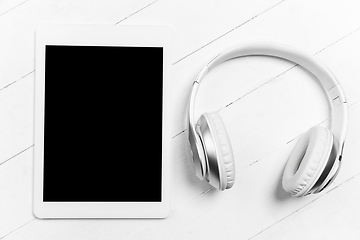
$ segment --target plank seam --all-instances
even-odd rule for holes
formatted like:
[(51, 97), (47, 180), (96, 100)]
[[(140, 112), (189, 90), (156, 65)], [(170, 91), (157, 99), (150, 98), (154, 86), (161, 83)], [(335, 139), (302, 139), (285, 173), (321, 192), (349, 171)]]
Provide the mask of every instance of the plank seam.
[(357, 174), (351, 177), (345, 181), (334, 187), (328, 191), (326, 192), (322, 195), (315, 199), (288, 215), (276, 222), (272, 224), (266, 228), (262, 230), (248, 239), (248, 240), (252, 239), (257, 236), (266, 231), (275, 225), (291, 216), (296, 213), (300, 211), (312, 203), (325, 196), (342, 185), (345, 184), (350, 181), (354, 179), (359, 176), (360, 176), (360, 173)]
[(30, 0), (25, 0), (27, 1), (22, 2), (17, 5), (13, 7), (8, 10), (7, 10), (4, 12), (0, 14), (0, 17), (11, 11), (20, 6), (29, 1)]
[(13, 159), (26, 151), (34, 146), (34, 144), (33, 144), (28, 147), (22, 150), (11, 157), (0, 163), (0, 166), (9, 161)]
[(126, 17), (115, 23), (115, 25), (117, 25), (122, 22), (129, 18), (130, 17), (131, 17), (136, 14), (145, 9), (149, 7), (155, 3), (159, 1), (160, 0), (155, 0), (157, 1), (154, 1), (143, 7), (131, 14)]
[(283, 0), (275, 4), (269, 8), (250, 18), (244, 22), (228, 31), (224, 33), (218, 37), (214, 39), (197, 49), (183, 57), (176, 61), (173, 65), (174, 65), (182, 61), (188, 57), (199, 51), (213, 43), (223, 37), (236, 30), (244, 25), (248, 23), (252, 20), (269, 11), (280, 4), (286, 0)]
[(5, 89), (9, 87), (20, 80), (21, 80), (35, 72), (35, 70), (33, 70), (31, 71), (20, 78), (8, 84), (2, 88), (1, 87), (0, 92)]
[(35, 218), (32, 219), (26, 222), (20, 226), (13, 230), (1, 237), (0, 236), (0, 240), (3, 239), (9, 235), (15, 232), (29, 223), (35, 219)]

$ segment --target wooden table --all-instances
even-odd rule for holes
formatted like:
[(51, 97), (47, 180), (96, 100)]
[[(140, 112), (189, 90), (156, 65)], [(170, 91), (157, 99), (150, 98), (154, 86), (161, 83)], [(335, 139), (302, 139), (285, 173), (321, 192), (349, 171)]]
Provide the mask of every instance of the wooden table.
[[(360, 239), (360, 150), (359, 145), (360, 137), (360, 27), (359, 2), (355, 0), (301, 0), (255, 0), (249, 1), (229, 0), (221, 1), (209, 0), (183, 1), (149, 0), (126, 1), (52, 0), (0, 0), (0, 239), (221, 239)], [(106, 220), (102, 219), (82, 220), (39, 220), (32, 215), (33, 147), (34, 52), (35, 29), (42, 23), (96, 24), (124, 25), (129, 24), (169, 25), (172, 29), (174, 37), (173, 72), (173, 130), (172, 177), (172, 212), (166, 220)], [(196, 108), (197, 116), (205, 111), (218, 111), (223, 118), (230, 136), (235, 156), (237, 180), (233, 188), (224, 192), (218, 192), (206, 183), (197, 179), (193, 171), (186, 142), (187, 129), (185, 122), (186, 105), (192, 82), (203, 65), (218, 52), (240, 42), (259, 39), (284, 42), (306, 50), (320, 59), (331, 68), (342, 84), (348, 98), (350, 109), (349, 131), (344, 153), (342, 170), (332, 186), (321, 194), (300, 198), (293, 198), (283, 191), (281, 185), (282, 172), (289, 154), (302, 133), (314, 125), (330, 126), (331, 112), (325, 95), (321, 87), (311, 74), (290, 62), (268, 57), (251, 57), (235, 59), (225, 63), (210, 73), (201, 86)]]

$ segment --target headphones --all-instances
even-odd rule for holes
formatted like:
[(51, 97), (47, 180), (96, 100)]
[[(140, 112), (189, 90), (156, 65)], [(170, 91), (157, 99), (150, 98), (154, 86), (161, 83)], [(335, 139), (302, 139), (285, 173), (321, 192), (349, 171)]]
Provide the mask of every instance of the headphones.
[(214, 187), (219, 190), (229, 189), (233, 186), (235, 179), (235, 167), (232, 149), (228, 135), (222, 119), (217, 112), (203, 113), (196, 122), (194, 118), (194, 107), (199, 85), (208, 72), (220, 64), (230, 59), (247, 56), (270, 56), (285, 59), (300, 65), (312, 73), (321, 83), (331, 103), (332, 113), (331, 129), (320, 126), (314, 126), (301, 136), (291, 154), (285, 167), (282, 179), (282, 185), (285, 191), (296, 197), (319, 193), (331, 184), (339, 172), (348, 125), (348, 107), (344, 92), (340, 84), (331, 71), (311, 55), (291, 46), (273, 42), (261, 41), (236, 45), (220, 53), (207, 63), (202, 69), (193, 83), (188, 110), (188, 138), (191, 150), (193, 163), (197, 177), (201, 180), (205, 179)]

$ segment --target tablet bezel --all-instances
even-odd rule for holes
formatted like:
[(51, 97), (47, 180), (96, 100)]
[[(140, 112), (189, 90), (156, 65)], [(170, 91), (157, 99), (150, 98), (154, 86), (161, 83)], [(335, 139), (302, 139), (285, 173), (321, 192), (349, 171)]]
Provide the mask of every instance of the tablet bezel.
[[(34, 185), (33, 208), (34, 215), (39, 218), (164, 218), (168, 216), (170, 212), (170, 183), (171, 133), (171, 82), (170, 77), (172, 64), (171, 59), (171, 30), (165, 26), (116, 26), (94, 25), (44, 25), (36, 30), (35, 93), (34, 150)], [(162, 168), (162, 202), (43, 202), (44, 128), (44, 105), (45, 83), (45, 49), (46, 45), (66, 45), (99, 46), (163, 47), (163, 99)], [(134, 91), (135, 94), (136, 89), (129, 89), (129, 92)], [(119, 191), (123, 185), (119, 182)], [(138, 186), (140, 192), (142, 186)]]

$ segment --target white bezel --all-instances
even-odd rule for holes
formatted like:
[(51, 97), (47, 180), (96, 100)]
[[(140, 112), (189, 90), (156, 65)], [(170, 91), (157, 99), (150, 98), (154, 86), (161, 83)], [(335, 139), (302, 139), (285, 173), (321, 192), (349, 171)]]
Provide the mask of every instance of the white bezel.
[[(94, 25), (44, 25), (37, 29), (36, 34), (36, 57), (35, 100), (34, 159), (34, 188), (33, 211), (35, 216), (39, 218), (163, 218), (168, 216), (170, 212), (170, 175), (171, 141), (171, 81), (170, 77), (172, 64), (171, 59), (171, 32), (168, 27), (160, 26), (116, 26)], [(163, 47), (164, 51), (163, 72), (163, 119), (162, 152), (162, 202), (43, 202), (43, 176), (44, 124), (44, 105), (45, 83), (45, 45), (72, 45), (95, 46), (120, 46)], [(136, 89), (129, 89), (129, 91), (136, 95)], [(119, 183), (119, 190), (123, 185)], [(141, 185), (139, 189), (141, 192)]]

